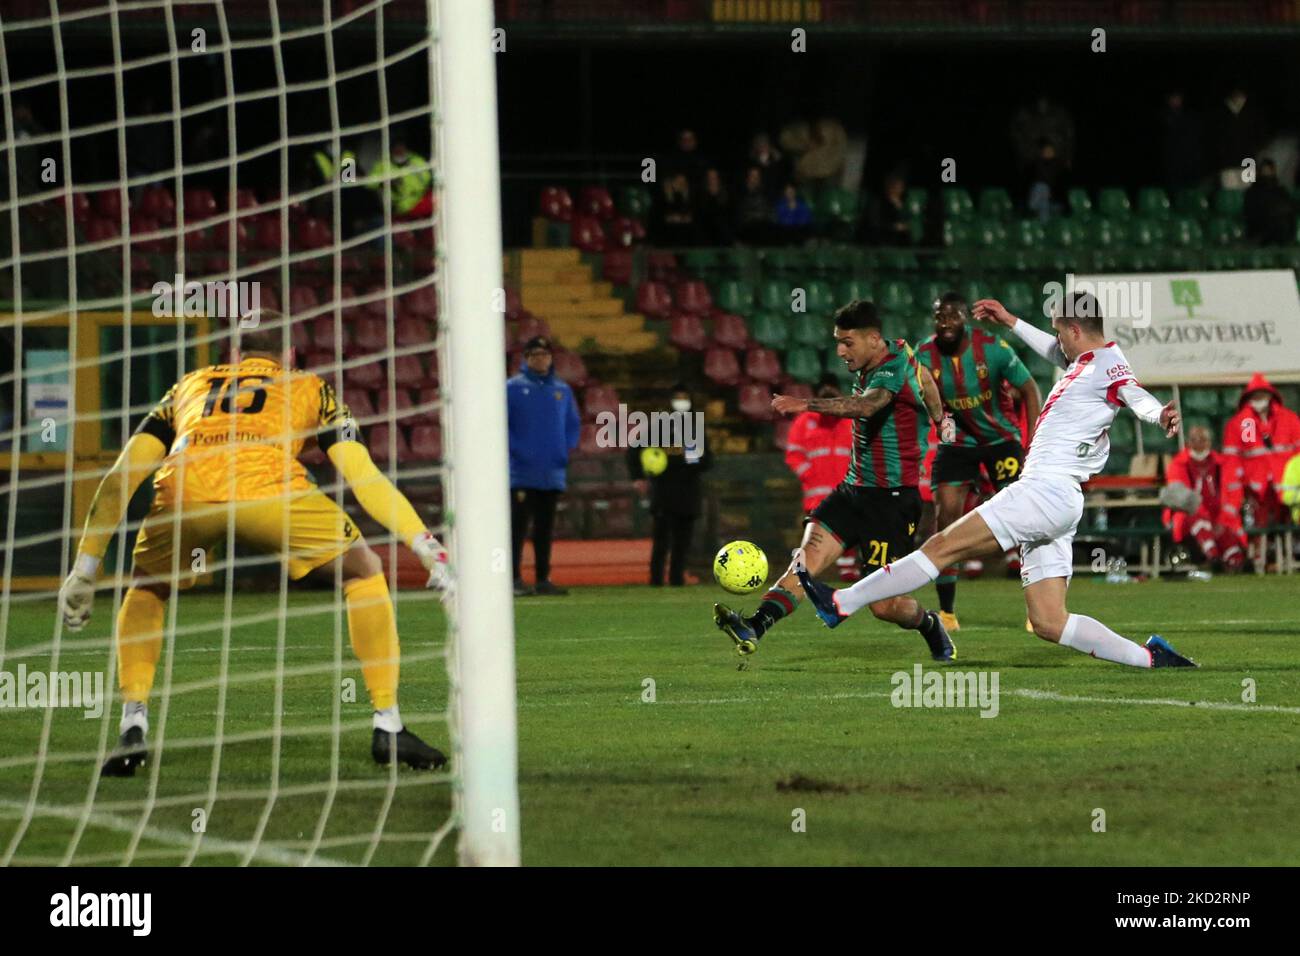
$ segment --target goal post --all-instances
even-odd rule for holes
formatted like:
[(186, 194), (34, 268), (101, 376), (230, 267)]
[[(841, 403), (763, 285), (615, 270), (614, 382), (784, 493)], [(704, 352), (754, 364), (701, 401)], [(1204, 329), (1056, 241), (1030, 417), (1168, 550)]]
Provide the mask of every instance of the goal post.
[(445, 401), (452, 449), (447, 508), (456, 577), (453, 674), (460, 768), (457, 804), (462, 827), (457, 856), (463, 865), (516, 865), (520, 862), (512, 583), (510, 555), (508, 456), (502, 356), (505, 352), (495, 64), (491, 48), (492, 0), (431, 0), (430, 22), (438, 31), (433, 124), (441, 175), (438, 244), (448, 343), (443, 352), (449, 386)]

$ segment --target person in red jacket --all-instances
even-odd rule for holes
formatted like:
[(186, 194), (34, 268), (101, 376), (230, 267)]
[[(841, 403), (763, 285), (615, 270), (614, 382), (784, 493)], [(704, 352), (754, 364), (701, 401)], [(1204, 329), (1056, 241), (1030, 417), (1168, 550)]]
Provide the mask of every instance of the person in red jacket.
[(1191, 536), (1206, 559), (1231, 571), (1240, 570), (1245, 560), (1246, 541), (1238, 515), (1226, 503), (1225, 482), (1230, 466), (1227, 458), (1212, 449), (1212, 438), (1208, 427), (1197, 425), (1188, 430), (1188, 445), (1174, 457), (1166, 469), (1166, 486), (1179, 485), (1195, 494), (1189, 495), (1180, 489), (1177, 497), (1190, 498), (1190, 506), (1185, 511), (1166, 508), (1163, 514), (1164, 525), (1171, 528), (1174, 542), (1181, 545)]
[(1237, 413), (1225, 425), (1221, 452), (1225, 460), (1225, 492), (1228, 504), (1246, 527), (1276, 524), (1283, 519), (1285, 511), (1277, 492), (1288, 460), (1300, 450), (1300, 416), (1286, 406), (1281, 395), (1263, 374), (1256, 373), (1243, 389)]
[[(799, 414), (794, 420), (788, 433), (785, 462), (799, 479), (803, 489), (803, 510), (808, 516), (846, 476), (852, 449), (852, 419), (809, 411)], [(846, 551), (837, 561), (841, 580), (855, 581), (859, 578), (855, 571), (856, 560), (852, 551)], [(841, 397), (838, 381), (833, 375), (826, 375), (819, 381), (816, 395), (820, 398)]]

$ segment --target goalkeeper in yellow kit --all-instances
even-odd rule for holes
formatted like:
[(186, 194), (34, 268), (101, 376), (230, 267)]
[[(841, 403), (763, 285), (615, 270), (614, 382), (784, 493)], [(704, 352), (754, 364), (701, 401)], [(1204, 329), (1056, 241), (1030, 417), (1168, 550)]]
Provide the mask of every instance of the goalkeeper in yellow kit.
[(426, 528), (408, 501), (374, 465), (345, 406), (321, 377), (292, 369), (292, 350), (285, 356), (278, 317), (264, 311), (258, 328), (234, 330), (228, 363), (200, 369), (184, 376), (140, 424), (95, 493), (73, 569), (60, 590), (60, 611), (69, 630), (79, 630), (90, 617), (96, 576), (107, 545), (138, 486), (153, 473), (155, 498), (135, 543), (131, 583), (117, 616), (116, 641), (123, 706), (120, 744), (101, 769), (105, 776), (130, 776), (147, 760), (148, 702), (163, 641), (165, 604), (174, 589), (193, 585), (193, 551), (226, 540), (229, 521), (239, 544), (282, 556), (294, 580), (312, 573), (341, 578), (349, 632), (374, 709), (372, 755), (382, 765), (396, 760), (419, 769), (443, 766), (446, 756), (404, 728), (396, 702), (400, 652), (392, 605), (380, 558), (367, 545), (346, 513), (311, 481), (297, 457), (307, 439), (315, 437), (364, 510), (414, 551), (430, 574), (429, 587), (449, 588), (446, 551)]

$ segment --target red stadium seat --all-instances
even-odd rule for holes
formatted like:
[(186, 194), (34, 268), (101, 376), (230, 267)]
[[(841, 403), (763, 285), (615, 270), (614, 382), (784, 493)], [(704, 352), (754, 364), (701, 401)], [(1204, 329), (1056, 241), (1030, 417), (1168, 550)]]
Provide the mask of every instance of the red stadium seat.
[(315, 291), (309, 286), (295, 283), (291, 289), (289, 300), (289, 314), (296, 317), (305, 317), (306, 313), (316, 309), (319, 304)]
[(748, 382), (740, 385), (738, 396), (738, 406), (740, 411), (745, 417), (758, 421), (771, 421), (777, 417), (771, 406), (771, 390), (769, 386), (759, 382)]
[(572, 220), (574, 208), (572, 199), (567, 190), (562, 187), (552, 186), (543, 189), (540, 199), (540, 210), (542, 215), (549, 220), (567, 222)]
[(557, 376), (575, 388), (583, 387), (588, 382), (588, 371), (582, 359), (577, 353), (563, 349), (559, 349), (554, 352), (554, 370)]
[(424, 286), (406, 293), (399, 298), (399, 311), (401, 315), (422, 320), (429, 321), (436, 319), (438, 312), (437, 292), (433, 286)]
[(363, 297), (368, 300), (360, 306), (362, 315), (387, 322), (388, 313), (388, 303), (391, 298), (382, 286), (374, 286), (364, 292)]
[(377, 414), (389, 420), (396, 420), (399, 424), (406, 425), (411, 424), (411, 415), (409, 411), (414, 405), (409, 390), (399, 384), (393, 390), (393, 397), (390, 404), (389, 390), (387, 386), (379, 388), (376, 393), (375, 410)]
[(252, 189), (246, 188), (241, 188), (236, 190), (234, 203), (226, 208), (243, 209), (255, 208), (259, 204), (256, 195)]
[(411, 431), (410, 446), (412, 456), (418, 460), (436, 461), (441, 459), (443, 454), (441, 428), (437, 425), (426, 424), (414, 426)]
[(514, 342), (521, 346), (535, 336), (551, 336), (550, 329), (546, 322), (527, 312), (519, 321), (514, 336)]
[(352, 324), (352, 348), (354, 354), (370, 354), (383, 352), (388, 348), (387, 325), (382, 319), (371, 316), (367, 316), (358, 320)]
[(674, 253), (661, 251), (651, 251), (646, 254), (646, 263), (647, 275), (650, 280), (671, 283), (678, 281), (680, 270)]
[(781, 381), (779, 387), (780, 392), (795, 398), (808, 400), (814, 397), (814, 392), (812, 386), (806, 383), (797, 381), (785, 376)]
[[(213, 230), (213, 241), (216, 248), (228, 251), (229, 247), (231, 226), (229, 221), (217, 222)], [(244, 220), (235, 220), (235, 242), (237, 251), (246, 251), (249, 247), (249, 235), (247, 226)]]
[(142, 190), (137, 204), (140, 211), (166, 225), (172, 225), (175, 221), (175, 201), (171, 192), (166, 186), (159, 185), (146, 187)]
[(781, 365), (778, 356), (773, 350), (765, 348), (754, 348), (747, 352), (745, 362), (745, 375), (767, 385), (775, 383), (780, 380), (782, 373)]
[[(317, 317), (309, 321), (311, 339), (315, 347), (327, 351), (334, 352), (336, 347), (334, 315), (326, 314)], [(348, 323), (341, 323), (342, 329), (342, 337), (340, 343), (343, 353), (348, 352)]]
[(96, 242), (117, 238), (120, 234), (120, 227), (117, 220), (98, 218), (93, 218), (85, 223), (84, 234), (87, 241)]
[(92, 207), (96, 216), (120, 222), (121, 210), (121, 195), (117, 189), (106, 189), (95, 193), (92, 200)]
[(589, 422), (582, 425), (578, 447), (578, 451), (585, 454), (599, 454), (608, 452), (610, 449), (599, 444), (598, 440), (599, 428), (593, 423)]
[(600, 220), (594, 217), (582, 215), (574, 216), (571, 228), (571, 244), (582, 251), (589, 253), (600, 253), (604, 251), (606, 246), (606, 238)]
[(609, 281), (617, 285), (629, 285), (631, 280), (633, 261), (633, 255), (630, 250), (622, 249), (614, 249), (606, 252), (603, 257), (602, 268), (602, 276), (604, 280)]
[(291, 343), (297, 354), (304, 355), (313, 348), (311, 333), (307, 322), (295, 321), (290, 324)]
[(301, 358), (302, 367), (308, 370), (318, 372), (336, 363), (336, 357), (332, 352), (317, 348), (308, 350)]
[(188, 188), (183, 191), (184, 207), (184, 217), (187, 222), (195, 222), (213, 218), (218, 210), (216, 200), (210, 190), (202, 188)]
[(603, 186), (594, 185), (584, 187), (580, 194), (578, 208), (583, 214), (603, 220), (608, 220), (614, 217), (615, 213), (614, 203), (607, 189)]
[(603, 412), (611, 412), (617, 415), (619, 403), (617, 392), (612, 387), (601, 385), (590, 385), (583, 391), (582, 400), (582, 407), (585, 418), (592, 419)]
[(698, 315), (687, 313), (675, 313), (671, 319), (669, 338), (671, 343), (679, 349), (687, 351), (699, 352), (704, 350), (707, 345), (707, 335), (702, 322)]
[(511, 286), (504, 287), (505, 304), (505, 314), (508, 319), (514, 319), (520, 317), (525, 312), (522, 302), (521, 296), (518, 290)]
[(395, 325), (395, 344), (400, 347), (430, 344), (434, 341), (434, 326), (430, 320), (421, 318), (400, 318)]
[(405, 436), (401, 428), (392, 429), (386, 424), (377, 424), (371, 427), (367, 442), (372, 459), (378, 463), (387, 463), (391, 461), (390, 442), (390, 431), (395, 437), (396, 460), (400, 462), (408, 459), (412, 456)]
[[(83, 224), (89, 222), (93, 215), (92, 204), (89, 196), (84, 193), (74, 193), (71, 197), (74, 223)], [(65, 203), (65, 196), (59, 196), (58, 200), (61, 206)]]
[(706, 376), (716, 383), (729, 386), (737, 384), (741, 378), (741, 370), (735, 352), (730, 349), (713, 347), (707, 350), (705, 354), (704, 365), (704, 372)]
[[(343, 375), (345, 385), (366, 389), (377, 389), (383, 386), (385, 379), (385, 362), (367, 361), (359, 364), (345, 368)], [(334, 357), (330, 356), (331, 362)]]
[(175, 240), (168, 240), (159, 238), (149, 239), (136, 239), (135, 236), (158, 232), (163, 228), (159, 221), (144, 214), (133, 211), (130, 224), (133, 236), (132, 246), (134, 250), (147, 254), (153, 254), (164, 253), (172, 248), (171, 243)]
[(343, 394), (344, 402), (354, 418), (367, 418), (372, 417), (377, 413), (369, 391), (357, 388), (346, 388)]
[(421, 359), (418, 355), (409, 354), (397, 356), (394, 361), (394, 368), (395, 382), (399, 388), (417, 388), (430, 383)]
[(674, 298), (679, 309), (696, 314), (706, 314), (712, 307), (712, 301), (706, 283), (696, 280), (691, 280), (679, 284), (676, 288)]
[(638, 311), (652, 318), (661, 319), (667, 316), (673, 308), (672, 298), (667, 286), (660, 282), (654, 281), (643, 281), (638, 288), (636, 307)]
[(254, 242), (258, 248), (269, 251), (279, 251), (282, 244), (282, 231), (278, 214), (269, 213), (255, 218), (256, 237)]
[(307, 250), (324, 248), (330, 245), (332, 241), (332, 235), (329, 226), (321, 219), (310, 216), (306, 216), (298, 220), (295, 231), (296, 247)]
[(412, 420), (421, 423), (435, 424), (440, 422), (440, 410), (437, 404), (440, 396), (437, 386), (426, 386), (419, 389), (416, 398), (416, 405), (425, 407), (424, 411), (418, 412)]
[(750, 343), (748, 331), (742, 317), (729, 313), (721, 313), (715, 317), (714, 324), (713, 338), (716, 345), (729, 349), (746, 349)]

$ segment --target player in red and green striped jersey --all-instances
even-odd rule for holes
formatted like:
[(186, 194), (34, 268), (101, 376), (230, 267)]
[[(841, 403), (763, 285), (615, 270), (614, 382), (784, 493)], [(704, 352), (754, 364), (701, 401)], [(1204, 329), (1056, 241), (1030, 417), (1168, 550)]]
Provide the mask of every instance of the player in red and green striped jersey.
[[(773, 397), (772, 408), (783, 415), (812, 411), (853, 419), (853, 446), (846, 479), (806, 517), (802, 543), (785, 575), (763, 596), (757, 612), (747, 617), (721, 604), (714, 604), (714, 624), (730, 636), (741, 654), (752, 654), (764, 633), (795, 610), (804, 593), (796, 573), (802, 566), (815, 575), (833, 564), (846, 549), (857, 547), (864, 564), (880, 568), (914, 550), (913, 538), (922, 507), (918, 490), (924, 416), (938, 423), (943, 415), (939, 393), (932, 377), (921, 369), (910, 346), (902, 339), (887, 339), (882, 333), (880, 319), (873, 303), (855, 300), (836, 312), (834, 332), (838, 355), (857, 377), (850, 396), (801, 399), (783, 395)], [(878, 602), (870, 607), (875, 617), (922, 633), (935, 660), (948, 661), (955, 657), (955, 650), (937, 614), (908, 599)]]
[[(931, 372), (939, 387), (945, 411), (956, 425), (954, 439), (938, 446), (931, 475), (938, 529), (943, 530), (963, 515), (968, 498), (979, 482), (981, 465), (998, 491), (1018, 478), (1024, 458), (1020, 427), (1002, 400), (1004, 382), (1009, 384), (1025, 407), (1030, 430), (1038, 416), (1041, 400), (1039, 389), (1024, 364), (1005, 341), (982, 329), (967, 329), (968, 306), (960, 294), (950, 291), (934, 302), (934, 334), (917, 348), (917, 360)], [(936, 584), (943, 623), (950, 632), (960, 628), (955, 612), (957, 568), (943, 568)]]

